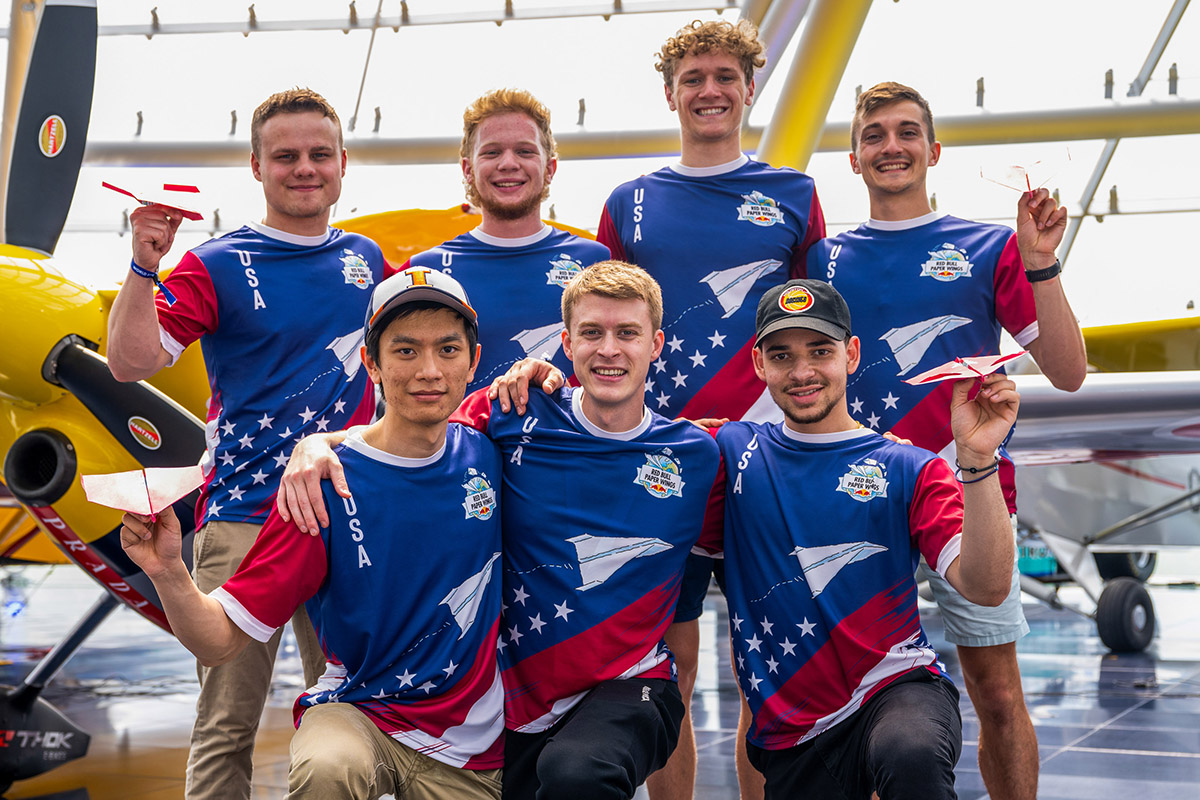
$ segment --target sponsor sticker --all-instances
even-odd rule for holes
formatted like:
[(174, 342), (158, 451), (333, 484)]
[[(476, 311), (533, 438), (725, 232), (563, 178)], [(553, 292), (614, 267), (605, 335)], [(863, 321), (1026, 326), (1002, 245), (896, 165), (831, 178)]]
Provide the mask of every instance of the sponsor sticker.
[(50, 115), (42, 124), (39, 130), (38, 144), (41, 151), (46, 158), (53, 158), (60, 154), (65, 147), (67, 132), (64, 120), (59, 115)]
[(744, 202), (738, 209), (738, 221), (748, 221), (757, 226), (767, 227), (784, 222), (783, 213), (774, 199), (766, 196), (756, 190), (747, 195), (742, 195)]
[(557, 285), (563, 288), (583, 269), (582, 263), (573, 259), (567, 254), (560, 254), (557, 259), (550, 260), (551, 269), (546, 273), (547, 279), (547, 284)]
[(371, 286), (374, 282), (370, 269), (362, 256), (347, 249), (341, 259), (344, 266), (342, 271), (346, 284), (352, 284), (361, 289), (365, 290)]
[(162, 438), (160, 433), (154, 425), (146, 418), (139, 416), (135, 416), (128, 419), (127, 424), (129, 432), (138, 444), (149, 450), (158, 450), (162, 443)]

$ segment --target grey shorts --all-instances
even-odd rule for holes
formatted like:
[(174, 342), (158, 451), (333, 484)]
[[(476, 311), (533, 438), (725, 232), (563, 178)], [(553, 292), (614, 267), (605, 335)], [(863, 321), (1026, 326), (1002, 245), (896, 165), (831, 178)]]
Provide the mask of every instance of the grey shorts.
[(918, 581), (927, 579), (943, 617), (945, 628), (945, 639), (955, 645), (969, 647), (987, 647), (1015, 642), (1030, 631), (1023, 610), (1016, 559), (1014, 554), (1012, 578), (1009, 594), (1001, 605), (996, 607), (981, 606), (970, 602), (964, 598), (940, 575), (922, 560), (916, 574)]

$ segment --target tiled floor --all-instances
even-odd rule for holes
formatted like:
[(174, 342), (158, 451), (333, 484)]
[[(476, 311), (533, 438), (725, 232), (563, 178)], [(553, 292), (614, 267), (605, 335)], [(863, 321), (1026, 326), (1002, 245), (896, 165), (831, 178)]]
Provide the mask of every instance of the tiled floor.
[[(1168, 586), (1172, 581), (1200, 580), (1200, 557), (1165, 558), (1151, 583), (1161, 633), (1145, 655), (1109, 656), (1088, 619), (1026, 603), (1032, 631), (1018, 646), (1026, 696), (1039, 738), (1042, 768), (1040, 797), (1046, 800), (1150, 800), (1200, 797), (1200, 589)], [(195, 693), (192, 661), (176, 642), (123, 608), (110, 618), (49, 688), (44, 696), (93, 736), (89, 756), (17, 785), (5, 797), (50, 800), (155, 800), (181, 797), (187, 744)], [(0, 621), (0, 657), (13, 663), (0, 666), (0, 684), (15, 684), (28, 670), (33, 659), (56, 641), (99, 593), (78, 569), (63, 567), (48, 573), (45, 568), (0, 571), (17, 579), (1, 589), (4, 613)], [(727, 671), (726, 618), (714, 594), (703, 618), (701, 671), (693, 707), (701, 753), (696, 798), (724, 800), (737, 797), (732, 762), (738, 699)], [(256, 798), (282, 797), (286, 781), (287, 747), (291, 732), (290, 706), (298, 687), (299, 664), (293, 651), (283, 653), (256, 752)], [(958, 772), (959, 795), (966, 800), (987, 797), (975, 763), (978, 722), (963, 693), (964, 749)], [(931, 606), (922, 610), (927, 630), (958, 679), (953, 649), (943, 646), (938, 612)]]

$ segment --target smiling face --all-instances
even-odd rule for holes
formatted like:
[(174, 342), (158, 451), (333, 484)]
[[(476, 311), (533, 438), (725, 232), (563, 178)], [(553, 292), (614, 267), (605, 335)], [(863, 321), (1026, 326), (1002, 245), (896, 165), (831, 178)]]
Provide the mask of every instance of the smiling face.
[(251, 155), (252, 174), (262, 183), (267, 207), (265, 225), (297, 235), (320, 235), (326, 231), (331, 207), (339, 198), (346, 165), (346, 152), (341, 146), (338, 126), (333, 120), (316, 111), (278, 113), (265, 121), (260, 128), (260, 149)]
[(557, 165), (556, 159), (548, 159), (537, 124), (527, 115), (516, 111), (487, 116), (475, 131), (470, 157), (462, 160), (464, 180), (474, 190), (469, 198), (480, 206), (485, 216), (503, 220), (516, 220), (528, 217), (540, 219), (540, 203), (546, 196)]
[(459, 314), (447, 308), (418, 310), (393, 319), (380, 335), (377, 360), (364, 352), (363, 360), (372, 381), (381, 387), (386, 403), (385, 424), (411, 429), (444, 426), (452, 413), (462, 403), (467, 385), (473, 378), (477, 355), (469, 345), (465, 322)]
[(594, 424), (611, 431), (630, 430), (641, 421), (644, 411), (645, 383), (651, 362), (657, 358), (663, 346), (664, 334), (654, 326), (647, 301), (640, 299), (618, 299), (590, 293), (579, 297), (572, 306), (569, 328), (563, 331), (564, 353), (572, 360), (576, 376), (584, 390), (583, 410)]
[(859, 360), (859, 339), (852, 336), (848, 343), (837, 341), (825, 334), (803, 328), (789, 328), (768, 334), (752, 352), (756, 373), (767, 385), (772, 398), (784, 413), (788, 426), (794, 430), (806, 433), (827, 433), (853, 429), (856, 424), (849, 415), (845, 399), (847, 379), (857, 368)]
[(918, 104), (909, 100), (902, 100), (879, 107), (856, 121), (857, 135), (855, 150), (849, 155), (853, 172), (862, 175), (873, 200), (911, 197), (927, 204), (926, 180), (928, 168), (936, 164), (940, 156), (941, 144), (931, 141), (924, 113)]
[(669, 107), (679, 115), (683, 148), (732, 143), (732, 149), (740, 153), (740, 136), (744, 110), (752, 101), (754, 90), (753, 81), (747, 82), (743, 67), (737, 57), (717, 49), (701, 54), (689, 53), (678, 62), (671, 84), (664, 87)]

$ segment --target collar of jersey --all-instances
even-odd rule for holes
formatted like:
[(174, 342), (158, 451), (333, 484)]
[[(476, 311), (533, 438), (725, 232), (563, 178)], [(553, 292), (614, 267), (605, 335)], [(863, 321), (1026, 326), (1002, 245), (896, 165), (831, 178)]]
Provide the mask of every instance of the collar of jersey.
[(332, 229), (327, 229), (323, 235), (317, 236), (304, 236), (293, 234), (255, 222), (248, 222), (247, 226), (261, 235), (291, 244), (300, 246), (313, 247), (324, 244), (332, 234)]
[(433, 455), (422, 458), (409, 458), (395, 455), (378, 449), (366, 443), (362, 437), (362, 432), (366, 426), (356, 426), (348, 431), (344, 442), (344, 446), (376, 461), (394, 466), (413, 469), (428, 466), (437, 462), (442, 458), (446, 450), (446, 441)]
[(874, 433), (871, 429), (862, 427), (830, 433), (816, 433), (808, 434), (794, 431), (785, 423), (779, 423), (783, 435), (787, 438), (797, 442), (812, 444), (831, 444), (868, 436)]
[(685, 166), (680, 161), (668, 165), (671, 170), (681, 175), (692, 177), (710, 177), (735, 171), (750, 161), (749, 157), (743, 153), (736, 159), (727, 163), (708, 167), (693, 167)]
[(869, 219), (865, 226), (875, 230), (886, 231), (900, 231), (914, 229), (934, 222), (947, 215), (943, 212), (931, 211), (930, 213), (906, 220), (883, 220)]
[(644, 405), (642, 420), (633, 428), (626, 431), (612, 432), (601, 429), (588, 420), (582, 408), (583, 387), (575, 387), (572, 392), (572, 411), (574, 416), (587, 433), (599, 438), (623, 441), (629, 441), (635, 439), (644, 433), (649, 427), (651, 423), (651, 413)]
[(485, 233), (478, 227), (469, 231), (471, 236), (486, 244), (499, 247), (517, 248), (534, 244), (549, 236), (554, 229), (550, 226), (543, 223), (542, 229), (536, 233), (524, 237), (512, 238), (504, 238)]

